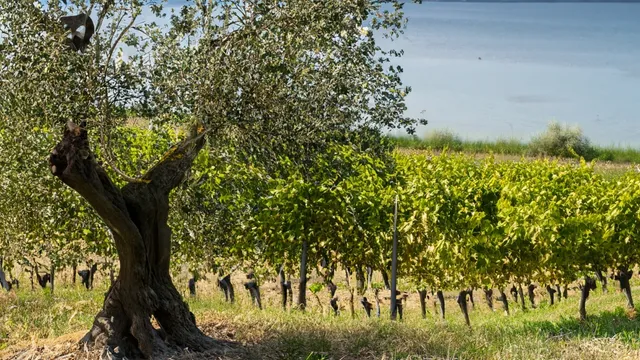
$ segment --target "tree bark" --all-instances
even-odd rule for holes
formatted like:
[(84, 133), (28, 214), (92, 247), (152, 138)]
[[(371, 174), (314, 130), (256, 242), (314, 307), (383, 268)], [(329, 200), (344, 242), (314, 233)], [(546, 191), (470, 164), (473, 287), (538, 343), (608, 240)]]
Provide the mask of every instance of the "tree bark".
[[(120, 269), (118, 277), (107, 293), (102, 310), (96, 316), (92, 327), (80, 343), (89, 346), (106, 346), (113, 352), (117, 351), (119, 356), (153, 358), (162, 357), (169, 353), (187, 348), (193, 352), (203, 351), (215, 347), (217, 343), (202, 333), (196, 326), (195, 318), (173, 284), (169, 273), (171, 240), (171, 230), (167, 223), (169, 212), (169, 192), (179, 185), (205, 142), (204, 133), (201, 127), (192, 132), (193, 136), (173, 146), (159, 162), (137, 181), (129, 183), (121, 188), (116, 187), (91, 152), (86, 129), (69, 122), (60, 141), (51, 153), (49, 163), (52, 173), (87, 200), (111, 231), (120, 261)], [(150, 321), (153, 316), (161, 327), (155, 330)]]
[(302, 248), (300, 262), (300, 273), (298, 295), (298, 308), (303, 311), (306, 307), (307, 270), (307, 264), (308, 244), (306, 240), (302, 244)]
[(579, 308), (580, 318), (581, 322), (582, 321), (586, 320), (587, 316), (586, 309), (586, 302), (591, 290), (596, 290), (596, 284), (594, 279), (588, 276), (585, 276), (585, 284), (581, 286), (581, 296)]
[(443, 292), (440, 290), (438, 290), (436, 294), (440, 305), (440, 314), (443, 321), (445, 318), (445, 302)]
[(557, 298), (558, 302), (561, 302), (562, 296), (561, 288), (559, 284), (556, 284), (556, 288)]
[(114, 266), (113, 262), (110, 262), (109, 267), (110, 285), (113, 285), (115, 282)]

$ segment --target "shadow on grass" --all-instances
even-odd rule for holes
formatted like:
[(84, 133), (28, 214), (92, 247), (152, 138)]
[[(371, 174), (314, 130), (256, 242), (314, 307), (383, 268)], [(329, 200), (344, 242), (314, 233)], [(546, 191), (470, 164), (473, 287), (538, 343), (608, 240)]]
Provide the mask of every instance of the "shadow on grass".
[(615, 338), (629, 345), (640, 345), (640, 319), (636, 318), (630, 318), (629, 314), (623, 308), (619, 307), (613, 311), (606, 311), (596, 314), (587, 315), (587, 320), (583, 322), (574, 317), (564, 317), (557, 321), (525, 321), (523, 327), (525, 331), (552, 339), (593, 338)]
[[(429, 336), (423, 331), (410, 328), (401, 324), (391, 324), (384, 322), (371, 321), (357, 328), (315, 329), (283, 329), (277, 330), (254, 343), (246, 344), (236, 343), (232, 352), (226, 355), (233, 359), (294, 359), (311, 360), (334, 359), (404, 359), (419, 356), (441, 359), (455, 359), (455, 350), (443, 342)], [(207, 332), (210, 337), (218, 338), (215, 332)], [(442, 333), (447, 333), (446, 325), (442, 327)]]

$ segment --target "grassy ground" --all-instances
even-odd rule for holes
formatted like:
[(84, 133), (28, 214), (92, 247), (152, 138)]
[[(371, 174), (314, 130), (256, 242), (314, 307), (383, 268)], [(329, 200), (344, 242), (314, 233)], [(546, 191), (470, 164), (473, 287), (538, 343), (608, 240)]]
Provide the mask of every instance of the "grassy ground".
[[(248, 294), (236, 283), (238, 300), (236, 304), (225, 303), (219, 292), (206, 282), (200, 282), (198, 297), (187, 299), (203, 331), (218, 339), (235, 342), (234, 350), (205, 357), (197, 356), (190, 358), (260, 359), (470, 359), (640, 359), (640, 320), (623, 309), (625, 297), (613, 289), (606, 295), (599, 288), (587, 301), (588, 320), (582, 323), (577, 320), (579, 296), (572, 292), (568, 298), (553, 306), (548, 305), (546, 292), (537, 295), (538, 308), (524, 311), (510, 301), (511, 314), (507, 317), (500, 309), (490, 312), (479, 290), (475, 292), (475, 309), (471, 311), (472, 329), (467, 328), (452, 293), (447, 295), (447, 321), (440, 320), (431, 301), (427, 318), (421, 319), (416, 293), (409, 296), (403, 322), (388, 321), (388, 306), (386, 301), (381, 318), (367, 319), (361, 307), (357, 305), (355, 317), (350, 316), (346, 301), (347, 293), (343, 288), (339, 293), (343, 309), (338, 317), (328, 315), (326, 294), (322, 294), (323, 310), (310, 295), (308, 312), (282, 311), (279, 307), (276, 283), (267, 283), (262, 286), (265, 308), (262, 312), (251, 306)], [(46, 291), (23, 289), (11, 294), (0, 293), (0, 358), (16, 358), (30, 354), (45, 359), (66, 356), (70, 358), (93, 358), (87, 354), (75, 353), (75, 343), (89, 327), (102, 302), (105, 286), (90, 291), (68, 285), (57, 287), (53, 296)], [(634, 286), (634, 297), (640, 300), (640, 287)]]
[[(390, 139), (401, 148), (420, 150), (443, 150), (445, 147), (451, 151), (468, 153), (473, 154), (486, 154), (491, 153), (503, 155), (528, 156), (530, 153), (529, 143), (514, 139), (499, 139), (494, 141), (472, 140), (467, 140), (452, 136), (433, 136), (421, 138), (417, 137), (397, 136)], [(628, 147), (608, 146), (593, 146), (593, 151), (596, 159), (600, 161), (618, 163), (640, 163), (640, 149)]]

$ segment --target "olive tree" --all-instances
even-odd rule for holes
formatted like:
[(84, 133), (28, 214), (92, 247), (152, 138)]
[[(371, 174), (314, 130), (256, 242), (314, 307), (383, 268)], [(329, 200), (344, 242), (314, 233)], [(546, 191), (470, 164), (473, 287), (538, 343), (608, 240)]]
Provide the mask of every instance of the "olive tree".
[[(373, 33), (397, 38), (406, 24), (401, 3), (394, 1), (295, 0), (274, 2), (257, 0), (195, 1), (167, 12), (157, 1), (131, 0), (72, 0), (48, 3), (46, 9), (31, 1), (0, 0), (0, 117), (2, 128), (14, 142), (7, 155), (34, 148), (30, 133), (34, 126), (45, 126), (63, 131), (62, 139), (51, 148), (38, 145), (37, 152), (50, 150), (49, 167), (52, 174), (84, 198), (111, 232), (120, 262), (119, 276), (106, 295), (104, 304), (82, 344), (105, 346), (129, 357), (153, 357), (179, 349), (202, 351), (215, 347), (216, 342), (203, 334), (170, 277), (171, 230), (168, 224), (171, 192), (188, 176), (194, 161), (203, 147), (213, 151), (220, 145), (232, 143), (243, 152), (246, 161), (257, 161), (276, 171), (279, 156), (286, 153), (304, 169), (316, 153), (338, 139), (348, 141), (355, 134), (379, 134), (380, 129), (402, 127), (412, 130), (417, 121), (403, 117), (408, 89), (400, 81), (401, 68), (388, 65), (391, 57), (400, 56), (401, 52), (379, 48)], [(131, 110), (145, 117), (151, 130), (166, 126), (182, 131), (183, 137), (151, 166), (126, 172), (134, 154), (114, 156), (119, 137), (129, 124)], [(39, 156), (18, 157), (22, 163), (37, 163)], [(161, 328), (153, 328), (150, 318), (154, 317)], [(140, 15), (151, 13), (154, 21)], [(70, 26), (73, 38), (68, 40)]]

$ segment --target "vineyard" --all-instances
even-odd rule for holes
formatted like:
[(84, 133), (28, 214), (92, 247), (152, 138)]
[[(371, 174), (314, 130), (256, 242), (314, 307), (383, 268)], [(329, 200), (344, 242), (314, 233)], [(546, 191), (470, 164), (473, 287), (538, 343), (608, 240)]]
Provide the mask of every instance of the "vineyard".
[[(638, 258), (637, 217), (640, 212), (640, 174), (634, 171), (613, 179), (603, 179), (589, 163), (562, 164), (548, 160), (525, 160), (518, 162), (496, 162), (490, 157), (480, 160), (457, 154), (394, 155), (380, 160), (346, 146), (334, 146), (321, 156), (305, 179), (288, 158), (280, 158), (281, 176), (270, 176), (265, 168), (244, 165), (231, 149), (223, 156), (201, 151), (185, 184), (172, 193), (169, 220), (173, 234), (171, 266), (175, 275), (187, 267), (196, 283), (204, 274), (219, 273), (221, 283), (234, 272), (253, 274), (255, 285), (281, 276), (283, 299), (287, 300), (291, 276), (305, 280), (312, 271), (320, 275), (330, 294), (336, 291), (333, 279), (338, 268), (354, 273), (358, 281), (352, 286), (357, 295), (363, 295), (372, 272), (380, 273), (385, 282), (376, 286), (388, 288), (392, 246), (394, 198), (398, 196), (398, 275), (407, 287), (402, 290), (437, 296), (444, 291), (457, 291), (466, 300), (470, 289), (482, 290), (489, 302), (500, 302), (508, 313), (510, 291), (521, 302), (510, 306), (525, 307), (525, 298), (536, 286), (547, 291), (552, 302), (577, 280), (583, 282), (580, 317), (587, 317), (583, 307), (596, 278), (605, 285), (607, 277), (614, 278), (628, 297), (628, 307), (634, 309), (629, 282)], [(2, 202), (3, 236), (3, 270), (8, 274), (5, 285), (18, 275), (14, 268), (38, 277), (47, 272), (54, 292), (55, 274), (66, 268), (78, 269), (97, 264), (104, 273), (117, 273), (117, 257), (108, 230), (79, 196), (53, 181), (43, 181), (40, 194), (21, 191), (21, 180), (7, 181)], [(145, 167), (146, 161), (164, 153), (178, 134), (174, 132), (158, 133), (129, 127), (121, 139), (131, 158), (123, 162), (135, 169)], [(298, 306), (306, 305), (306, 280), (295, 284)], [(56, 202), (36, 202), (44, 194), (53, 194)], [(33, 135), (51, 138), (44, 130), (36, 130)], [(311, 286), (314, 295), (320, 289)]]
[[(640, 192), (640, 174), (634, 171), (609, 180), (594, 172), (594, 164), (582, 162), (564, 163), (548, 160), (495, 161), (491, 156), (480, 160), (463, 154), (403, 154), (399, 152), (380, 160), (347, 146), (334, 146), (324, 153), (310, 173), (314, 175), (305, 179), (287, 157), (279, 159), (281, 176), (273, 176), (256, 164), (247, 167), (231, 148), (226, 153), (200, 152), (185, 183), (172, 194), (170, 220), (173, 234), (171, 272), (185, 294), (196, 295), (196, 289), (218, 287), (229, 301), (246, 298), (271, 315), (279, 308), (306, 308), (329, 315), (387, 316), (393, 228), (394, 199), (398, 196), (398, 265), (400, 318), (403, 305), (411, 316), (434, 317), (464, 319), (470, 325), (471, 308), (486, 302), (488, 308), (518, 317), (521, 310), (561, 305), (583, 320), (587, 318), (585, 303), (597, 279), (606, 290), (608, 277), (614, 278), (627, 298), (627, 306), (635, 317), (629, 279), (637, 262), (636, 225)], [(62, 273), (69, 284), (69, 270), (86, 269), (100, 270), (102, 286), (112, 284), (119, 267), (110, 232), (79, 196), (53, 181), (42, 182), (42, 194), (55, 194), (56, 202), (45, 207), (20, 189), (20, 181), (7, 181), (2, 204), (5, 236), (2, 240), (5, 288), (19, 278), (22, 288), (37, 288), (45, 272), (51, 278), (46, 291), (57, 292), (55, 274)], [(166, 151), (179, 136), (177, 131), (152, 132), (132, 126), (123, 129), (120, 148), (128, 150), (132, 157), (122, 161), (135, 171)], [(45, 129), (36, 129), (33, 136), (52, 139)], [(419, 303), (408, 302), (407, 297), (417, 298)], [(570, 297), (567, 305), (567, 292), (578, 294)], [(315, 297), (307, 306), (307, 296)], [(47, 211), (32, 211), (40, 206)]]

